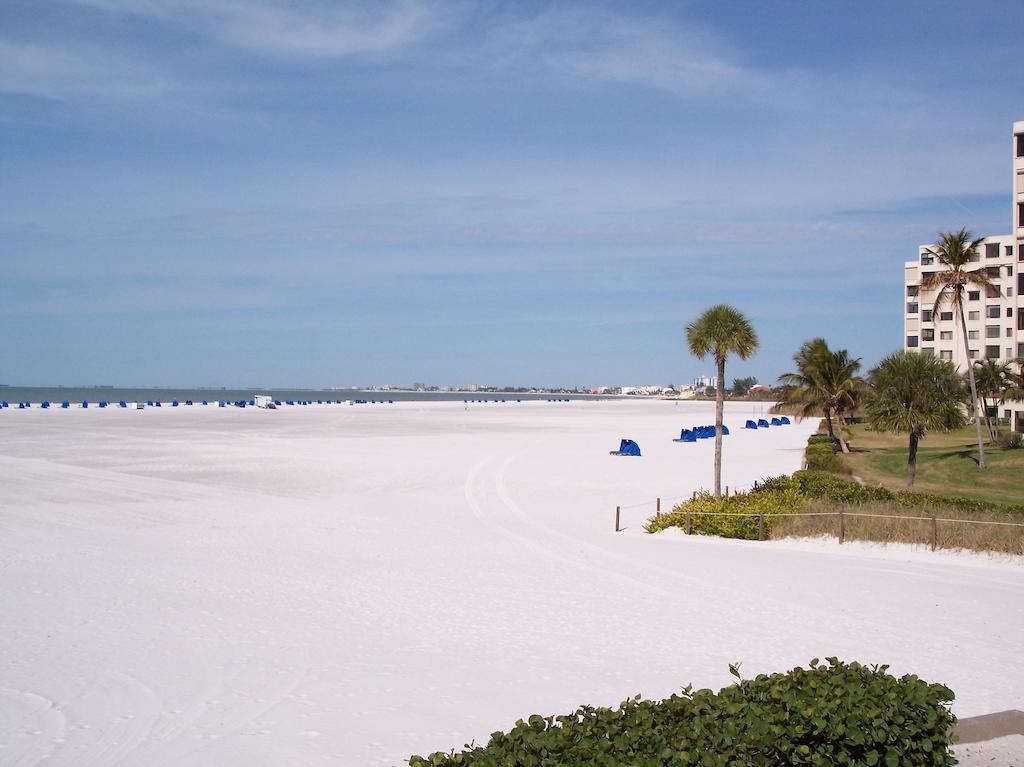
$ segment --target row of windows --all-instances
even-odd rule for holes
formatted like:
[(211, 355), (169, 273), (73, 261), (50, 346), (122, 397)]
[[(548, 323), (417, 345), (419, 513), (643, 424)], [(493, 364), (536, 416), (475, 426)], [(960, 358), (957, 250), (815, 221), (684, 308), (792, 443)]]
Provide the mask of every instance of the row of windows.
[[(985, 243), (985, 258), (988, 259), (1000, 257), (1000, 245), (997, 243)], [(933, 265), (935, 262), (935, 256), (926, 252), (920, 255), (920, 264), (924, 266)], [(1003, 257), (1011, 257), (1014, 255), (1014, 245), (1007, 245), (1003, 247)], [(1024, 207), (1024, 203), (1018, 203), (1018, 226), (1024, 226), (1021, 222), (1020, 213)], [(1024, 261), (1024, 249), (1018, 248), (1018, 261)], [(969, 260), (972, 262), (979, 262), (981, 258), (980, 254), (976, 253)]]
[[(988, 319), (998, 319), (1003, 316), (1008, 317), (1014, 317), (1014, 307), (1006, 307), (1004, 312), (1003, 308), (997, 305), (991, 305), (986, 307), (984, 316)], [(926, 309), (921, 311), (918, 302), (908, 302), (906, 305), (906, 314), (916, 314), (920, 311), (921, 315), (921, 321), (926, 323), (933, 321), (933, 310)], [(950, 321), (954, 319), (954, 313), (951, 311), (942, 311), (939, 315), (939, 321)], [(980, 320), (980, 310), (973, 310), (967, 312), (967, 320), (971, 321)]]
[[(985, 327), (985, 337), (991, 339), (1003, 337), (1012, 338), (1014, 335), (1014, 327), (1009, 327), (1003, 328), (997, 325), (991, 325)], [(926, 328), (921, 330), (921, 341), (935, 341), (935, 333), (934, 329)], [(953, 331), (939, 331), (939, 339), (944, 341), (953, 340)], [(980, 338), (980, 330), (970, 330), (968, 333), (968, 340), (976, 340)]]
[[(1000, 347), (997, 345), (985, 345), (985, 359), (1000, 359)], [(950, 350), (939, 350), (939, 357), (944, 360), (952, 361), (954, 353)], [(907, 336), (907, 348), (918, 348), (918, 340), (916, 336)], [(934, 355), (935, 351), (934, 347), (920, 347), (920, 350), (923, 354)], [(969, 359), (978, 359), (979, 351), (971, 348), (968, 352)], [(1005, 358), (1009, 359), (1014, 357), (1012, 347), (1005, 347)], [(1024, 352), (1024, 344), (1018, 344), (1018, 357)]]
[[(998, 279), (1002, 276), (1000, 272), (1000, 267), (988, 267), (983, 270), (988, 277), (992, 280)], [(998, 285), (994, 285), (986, 288), (986, 293), (988, 297), (998, 297), (1000, 294), (1000, 289)], [(906, 285), (907, 296), (915, 296), (919, 294), (920, 290), (920, 285)], [(976, 300), (980, 294), (980, 290), (968, 291), (971, 300)], [(1014, 273), (1013, 265), (1005, 266), (1007, 277), (1012, 277)], [(932, 276), (935, 272), (922, 272), (921, 277), (922, 281)], [(1024, 284), (1021, 279), (1024, 274), (1018, 275), (1018, 283)]]

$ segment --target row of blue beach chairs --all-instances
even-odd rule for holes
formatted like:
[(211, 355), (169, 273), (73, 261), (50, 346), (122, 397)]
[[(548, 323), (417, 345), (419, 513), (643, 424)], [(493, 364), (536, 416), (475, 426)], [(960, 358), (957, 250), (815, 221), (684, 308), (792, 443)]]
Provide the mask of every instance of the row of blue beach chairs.
[[(673, 442), (695, 442), (701, 439), (715, 438), (716, 428), (713, 424), (682, 429), (679, 438), (675, 438)], [(791, 424), (790, 419), (785, 416), (771, 418), (770, 423), (767, 419), (747, 420), (744, 429), (768, 428), (772, 426), (782, 426)], [(610, 451), (610, 455), (617, 456), (641, 456), (641, 452), (637, 443), (630, 439), (621, 439), (619, 449)], [(723, 424), (722, 429), (723, 436), (731, 434), (728, 427)]]
[(756, 421), (752, 420), (747, 420), (744, 427), (746, 429), (768, 428), (771, 426), (777, 426), (790, 425), (791, 423), (790, 419), (785, 416), (780, 417), (775, 417), (771, 418), (770, 423), (767, 419), (761, 418)]
[[(240, 400), (232, 402), (222, 400), (215, 403), (220, 407), (226, 407), (230, 406), (242, 408), (249, 407), (255, 407), (255, 400)], [(313, 400), (274, 400), (274, 404), (277, 408), (283, 405), (292, 406), (308, 406), (314, 404)], [(210, 404), (210, 400), (202, 400), (201, 402), (172, 400), (168, 406), (176, 408), (182, 405), (191, 406), (198, 404), (205, 406)], [(394, 400), (355, 400), (354, 404), (393, 404)], [(343, 400), (316, 400), (315, 404), (319, 405), (330, 404), (344, 404)], [(158, 400), (147, 400), (144, 406), (153, 407), (163, 407), (164, 403)], [(137, 403), (129, 403), (124, 400), (117, 402), (117, 407), (121, 408), (138, 407)], [(57, 403), (42, 401), (39, 406), (42, 410), (57, 407)], [(32, 402), (17, 402), (17, 409), (32, 409)], [(94, 404), (100, 408), (106, 408), (112, 406), (109, 401), (99, 401)], [(69, 409), (73, 404), (69, 401), (64, 401), (59, 404), (60, 409)], [(79, 406), (87, 409), (92, 404), (87, 400), (82, 400)], [(0, 409), (10, 408), (10, 402), (3, 400), (0, 404)]]
[[(674, 439), (675, 442), (695, 442), (700, 439), (715, 438), (715, 425), (708, 426), (698, 426), (691, 429), (682, 428), (679, 438)], [(723, 425), (722, 430), (723, 435), (729, 435), (730, 432), (727, 426)]]

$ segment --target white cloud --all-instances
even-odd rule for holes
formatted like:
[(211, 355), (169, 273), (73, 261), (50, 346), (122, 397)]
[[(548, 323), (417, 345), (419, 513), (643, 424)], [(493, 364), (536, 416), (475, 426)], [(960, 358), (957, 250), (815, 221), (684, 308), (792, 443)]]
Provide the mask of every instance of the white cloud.
[(321, 58), (360, 57), (381, 58), (397, 53), (427, 36), (443, 24), (448, 11), (424, 0), (401, 0), (342, 4), (323, 2), (302, 4), (272, 0), (72, 0), (108, 12), (151, 17), (211, 38), (222, 44), (267, 54)]
[(743, 65), (729, 47), (708, 30), (694, 24), (684, 26), (661, 19), (628, 16), (591, 6), (555, 7), (527, 18), (501, 19), (492, 27), (484, 49), (484, 56), (491, 66), (504, 69), (514, 67), (580, 78), (642, 85), (671, 92), (718, 91), (735, 88), (757, 89), (764, 77)]
[(96, 46), (62, 45), (17, 42), (0, 39), (0, 92), (14, 93), (60, 99), (83, 95), (119, 99), (136, 99), (160, 94), (173, 88), (172, 81), (155, 73), (143, 62), (134, 61)]

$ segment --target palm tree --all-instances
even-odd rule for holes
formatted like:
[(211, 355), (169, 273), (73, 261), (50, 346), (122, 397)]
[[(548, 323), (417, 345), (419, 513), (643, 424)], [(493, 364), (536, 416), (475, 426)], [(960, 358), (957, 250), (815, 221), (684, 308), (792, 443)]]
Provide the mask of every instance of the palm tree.
[(860, 367), (860, 359), (851, 359), (846, 349), (832, 351), (824, 339), (815, 338), (805, 342), (793, 357), (798, 371), (781, 375), (778, 381), (787, 388), (784, 404), (797, 406), (800, 416), (807, 417), (824, 414), (830, 438), (839, 444), (842, 452), (849, 453), (849, 446), (841, 434), (837, 438), (833, 426), (833, 413), (839, 421), (841, 429), (845, 426), (844, 412), (851, 412), (857, 403), (864, 382), (856, 374)]
[(989, 416), (989, 398), (996, 409), (1005, 400), (1007, 391), (1013, 386), (1012, 380), (1013, 374), (1010, 365), (993, 359), (974, 362), (975, 379), (985, 416), (985, 420), (989, 433), (990, 439), (994, 440), (998, 438), (998, 411), (995, 421)]
[(978, 409), (978, 395), (974, 372), (970, 359), (963, 303), (965, 289), (970, 285), (988, 291), (1000, 289), (988, 277), (985, 267), (967, 268), (970, 263), (979, 260), (978, 247), (984, 238), (974, 239), (971, 233), (964, 228), (957, 232), (939, 232), (939, 244), (932, 248), (925, 248), (926, 252), (934, 257), (946, 269), (933, 273), (921, 282), (921, 290), (938, 290), (932, 310), (934, 316), (939, 313), (940, 306), (945, 300), (950, 303), (959, 319), (964, 345), (968, 358), (967, 366), (972, 399), (971, 406), (975, 421), (980, 469), (986, 467), (981, 429), (981, 419)]
[(909, 434), (906, 488), (913, 489), (916, 470), (918, 443), (930, 430), (960, 428), (967, 423), (962, 409), (963, 391), (962, 380), (953, 363), (932, 356), (904, 350), (886, 357), (870, 374), (872, 387), (866, 399), (866, 409), (870, 422), (875, 429)]
[(686, 326), (687, 343), (691, 352), (700, 359), (712, 354), (717, 364), (715, 453), (714, 464), (714, 493), (717, 498), (721, 496), (721, 461), (726, 359), (731, 352), (743, 360), (753, 355), (758, 346), (757, 335), (747, 318), (735, 308), (724, 304), (714, 306), (706, 310), (693, 322)]

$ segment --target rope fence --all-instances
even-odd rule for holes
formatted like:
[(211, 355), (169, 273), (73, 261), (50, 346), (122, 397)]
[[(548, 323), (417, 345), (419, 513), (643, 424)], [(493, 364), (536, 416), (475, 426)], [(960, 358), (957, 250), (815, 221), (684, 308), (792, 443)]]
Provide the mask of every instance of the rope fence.
[[(930, 546), (933, 552), (938, 548), (938, 523), (947, 523), (983, 525), (1024, 528), (1024, 522), (1013, 522), (930, 516), (884, 514), (839, 510), (837, 511), (803, 512), (781, 512), (772, 514), (771, 518), (786, 517), (809, 517), (832, 516), (837, 517), (839, 522), (838, 543), (843, 544), (846, 536), (845, 523), (847, 517), (890, 519), (894, 520), (931, 522)], [(748, 512), (710, 511), (693, 512), (686, 510), (685, 533), (691, 535), (693, 514), (708, 516), (727, 516), (757, 518), (759, 525), (759, 540), (766, 541), (765, 514)], [(616, 506), (615, 515), (615, 533), (621, 532), (621, 511), (650, 505), (650, 501), (622, 506)], [(696, 497), (699, 492), (695, 491), (689, 496), (678, 496), (671, 498), (656, 498), (654, 502), (656, 517), (661, 515), (661, 502), (678, 500)], [(736, 487), (756, 487), (758, 483), (754, 482), (749, 485)], [(727, 487), (724, 494), (728, 497), (729, 491)]]

